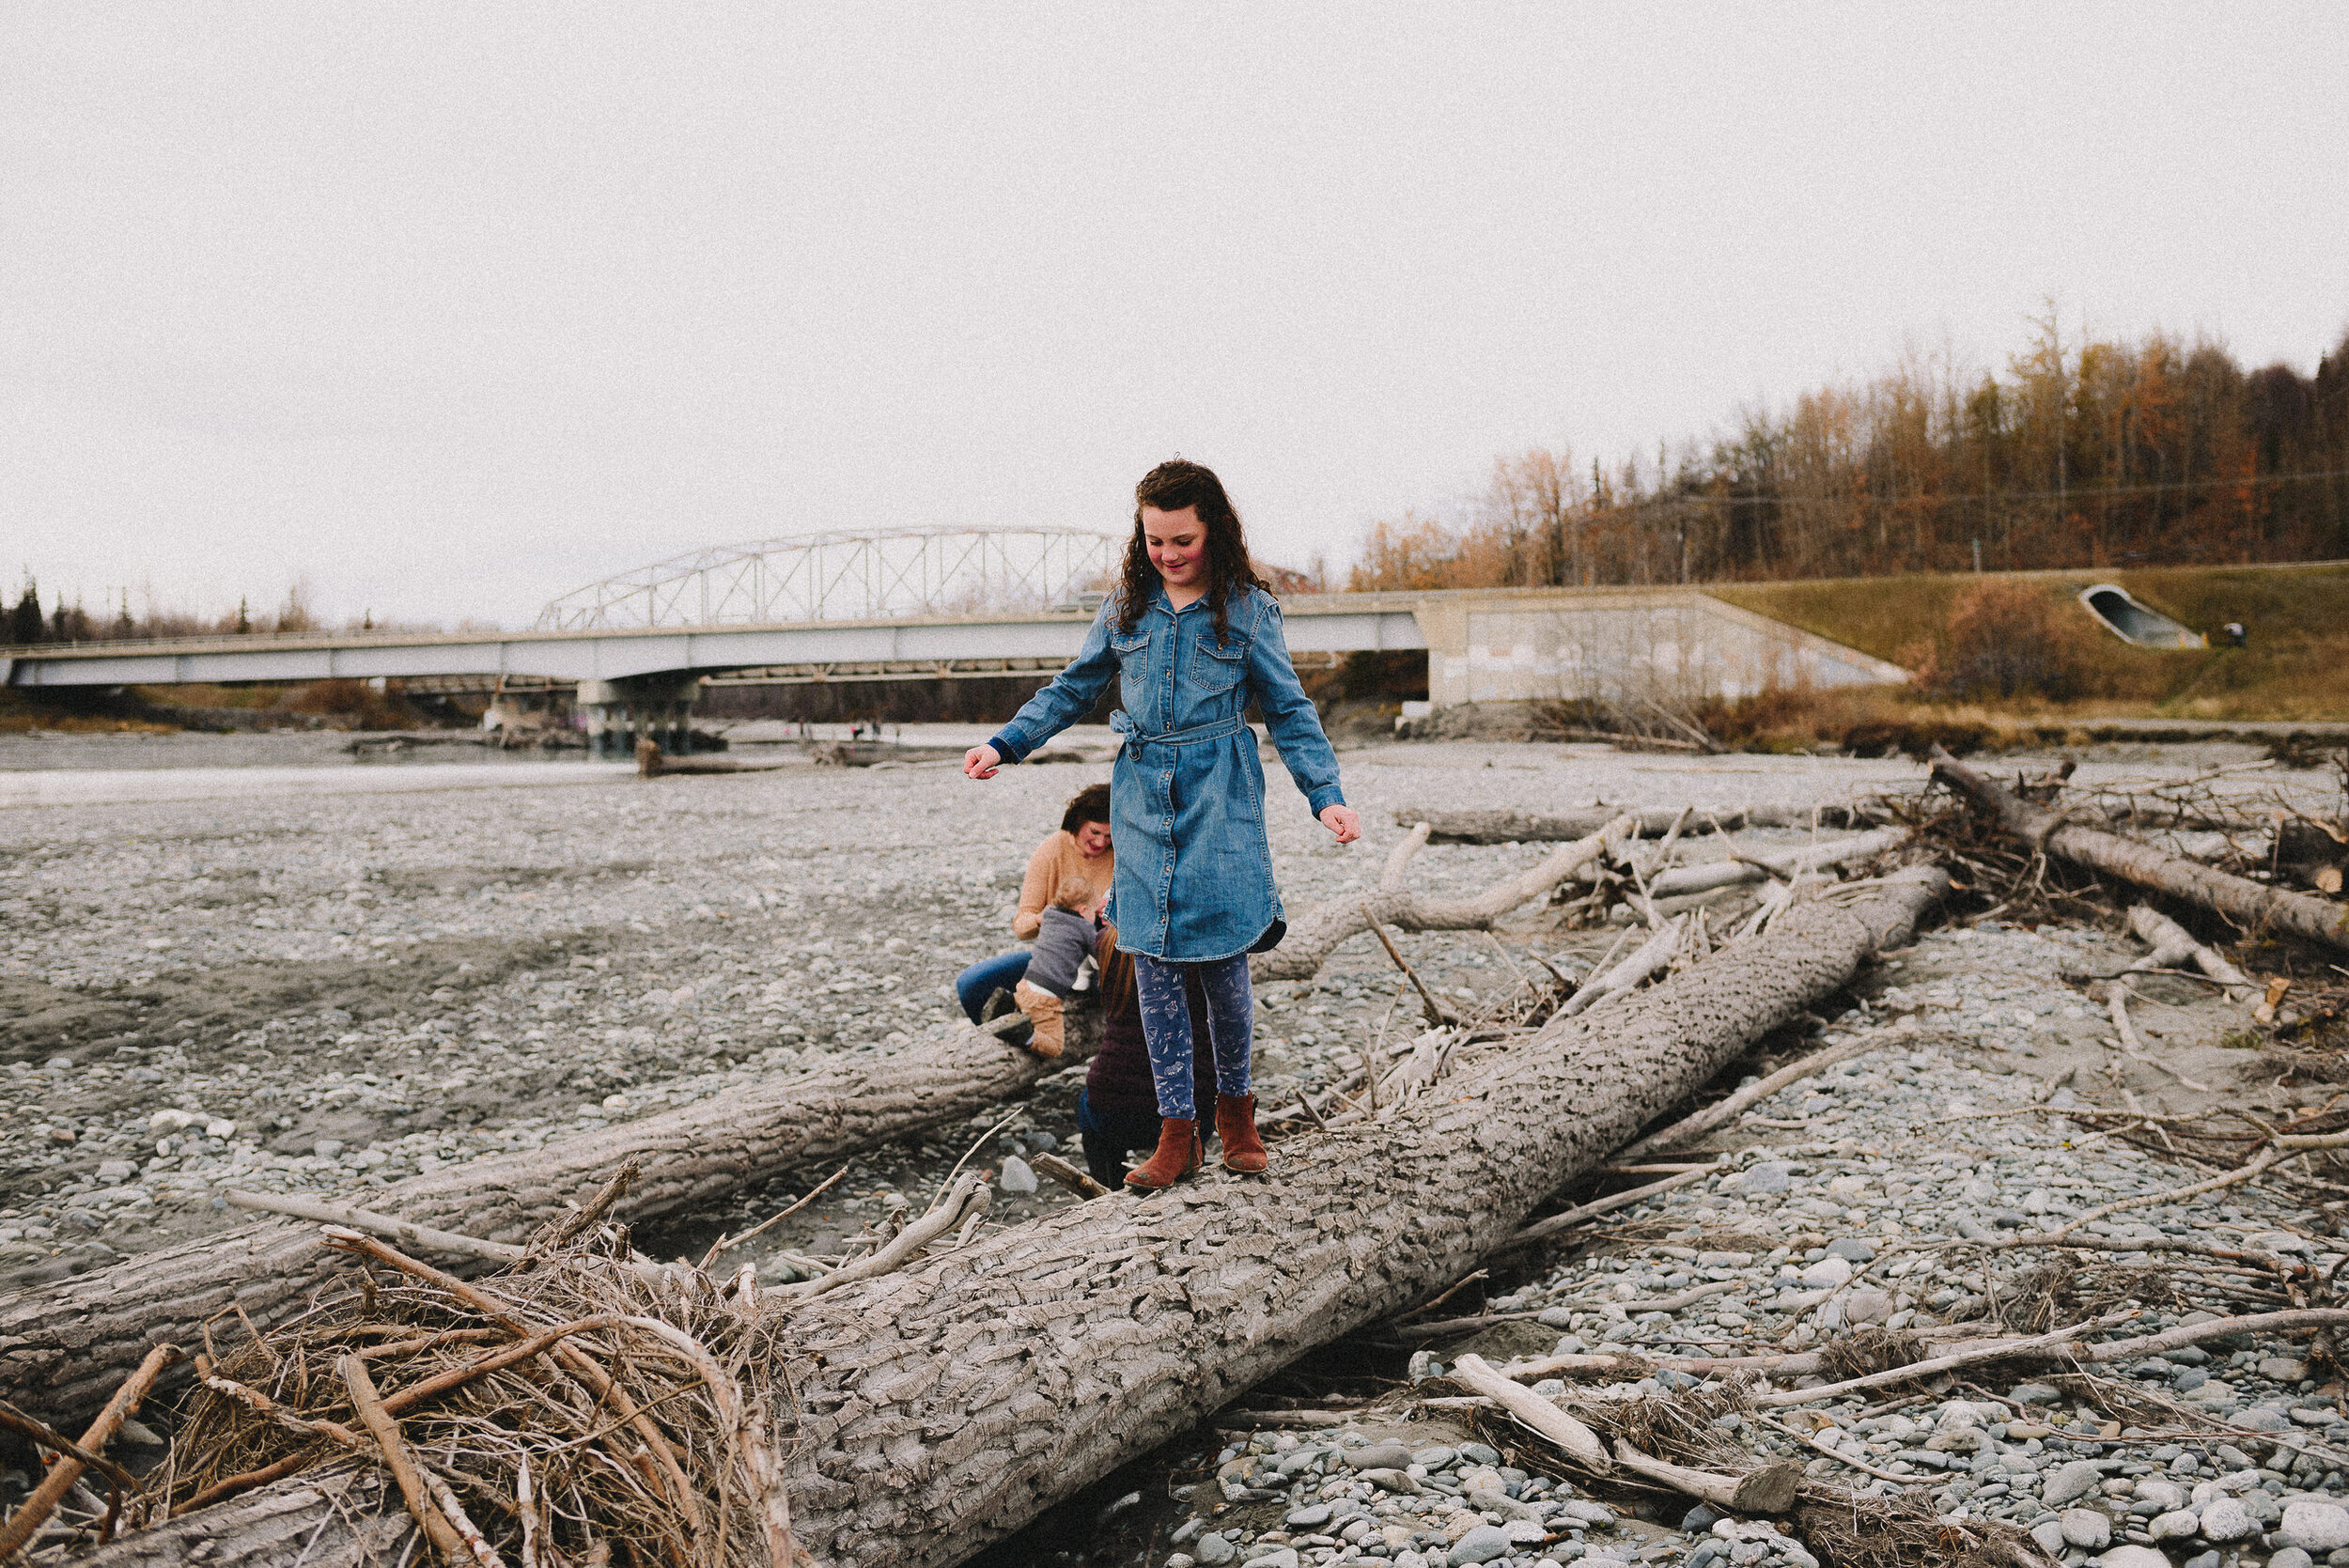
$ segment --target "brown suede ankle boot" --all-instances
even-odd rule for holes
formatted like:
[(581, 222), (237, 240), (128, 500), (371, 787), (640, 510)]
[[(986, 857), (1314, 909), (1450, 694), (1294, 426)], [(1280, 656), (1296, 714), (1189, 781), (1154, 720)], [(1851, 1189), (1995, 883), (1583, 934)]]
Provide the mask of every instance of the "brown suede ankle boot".
[(1124, 1180), (1128, 1186), (1143, 1190), (1161, 1189), (1202, 1169), (1204, 1155), (1195, 1119), (1163, 1118), (1159, 1144), (1150, 1160), (1128, 1172)]
[(1221, 1162), (1226, 1169), (1239, 1173), (1260, 1173), (1267, 1170), (1269, 1160), (1255, 1126), (1255, 1098), (1252, 1094), (1236, 1096), (1218, 1094), (1215, 1127), (1221, 1148)]

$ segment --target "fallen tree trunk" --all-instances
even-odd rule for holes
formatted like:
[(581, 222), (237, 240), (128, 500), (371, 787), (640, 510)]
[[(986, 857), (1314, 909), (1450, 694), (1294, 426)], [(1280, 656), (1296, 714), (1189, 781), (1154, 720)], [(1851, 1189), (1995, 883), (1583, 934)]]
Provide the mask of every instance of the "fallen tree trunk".
[(2349, 953), (2349, 907), (2311, 895), (2260, 884), (2160, 850), (2132, 838), (2074, 824), (2020, 799), (1937, 749), (1933, 761), (1933, 774), (1996, 819), (2004, 831), (2064, 860), (2215, 912), (2243, 930), (2286, 934)]
[[(1126, 1193), (1061, 1210), (905, 1272), (856, 1284), (797, 1308), (782, 1330), (784, 1363), (770, 1369), (799, 1411), (786, 1474), (794, 1535), (817, 1560), (836, 1565), (953, 1563), (1017, 1529), (1042, 1509), (1153, 1448), (1312, 1348), (1420, 1301), (1510, 1241), (1535, 1204), (1717, 1074), (1758, 1038), (1833, 993), (1873, 952), (1902, 943), (1947, 883), (1938, 872), (1915, 869), (1844, 908), (1814, 902), (1794, 908), (1766, 935), (1732, 945), (1595, 1020), (1558, 1020), (1386, 1123), (1282, 1144), (1269, 1181), (1213, 1173), (1149, 1197)], [(232, 1554), (250, 1563), (291, 1564), (297, 1514), (316, 1529), (302, 1549), (312, 1568), (358, 1562), (368, 1520), (288, 1498), (320, 1487), (288, 1480), (92, 1553), (93, 1564), (148, 1563)]]
[[(1465, 811), (1403, 807), (1392, 813), (1397, 826), (1429, 825), (1432, 842), (1486, 845), (1577, 840), (1604, 828), (1620, 815), (1628, 815), (1640, 838), (1661, 838), (1671, 831), (1683, 808), (1653, 808), (1627, 814), (1603, 807), (1574, 813), (1546, 814), (1510, 810)], [(1761, 829), (1857, 828), (1869, 825), (1859, 810), (1849, 805), (1797, 806), (1758, 804), (1688, 811), (1684, 834)]]
[[(1098, 1009), (1070, 1012), (1068, 1043), (1061, 1059), (1044, 1060), (979, 1030), (963, 1029), (884, 1057), (776, 1079), (658, 1115), (396, 1183), (367, 1194), (369, 1208), (416, 1225), (513, 1245), (589, 1198), (625, 1159), (637, 1158), (643, 1169), (614, 1214), (632, 1222), (705, 1205), (802, 1164), (845, 1157), (893, 1136), (969, 1117), (1028, 1091), (1039, 1079), (1085, 1059), (1097, 1040)], [(204, 1320), (237, 1307), (261, 1326), (294, 1309), (314, 1286), (348, 1263), (320, 1249), (316, 1223), (272, 1218), (220, 1232), (0, 1299), (0, 1397), (63, 1418), (95, 1408), (155, 1340), (197, 1343)]]
[(1629, 817), (1618, 817), (1554, 851), (1536, 865), (1482, 893), (1464, 898), (1434, 898), (1393, 886), (1413, 840), (1405, 841), (1377, 891), (1361, 901), (1333, 900), (1306, 912), (1289, 930), (1280, 947), (1251, 958), (1251, 975), (1259, 982), (1307, 978), (1315, 973), (1343, 941), (1370, 930), (1372, 922), (1413, 931), (1486, 929), (1514, 909), (1548, 895), (1628, 833)]

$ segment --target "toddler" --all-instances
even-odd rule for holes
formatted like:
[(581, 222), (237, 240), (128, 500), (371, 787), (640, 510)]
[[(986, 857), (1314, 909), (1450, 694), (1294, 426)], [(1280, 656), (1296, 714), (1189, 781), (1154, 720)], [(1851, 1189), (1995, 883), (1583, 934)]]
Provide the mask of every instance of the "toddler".
[(1015, 988), (1014, 999), (1034, 1028), (1029, 1048), (1044, 1058), (1057, 1058), (1064, 1052), (1065, 1002), (1084, 989), (1097, 932), (1092, 914), (1093, 890), (1087, 878), (1071, 875), (1061, 879), (1051, 904), (1042, 910), (1026, 973)]

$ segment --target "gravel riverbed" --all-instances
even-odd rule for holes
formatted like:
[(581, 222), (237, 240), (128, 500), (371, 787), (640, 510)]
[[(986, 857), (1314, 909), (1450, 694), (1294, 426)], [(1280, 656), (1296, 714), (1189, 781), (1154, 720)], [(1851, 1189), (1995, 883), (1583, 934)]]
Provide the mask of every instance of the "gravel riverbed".
[[(244, 790), (229, 768), (188, 799), (0, 809), (0, 1289), (28, 1286), (245, 1219), (220, 1196), (233, 1188), (351, 1198), (395, 1180), (907, 1043), (957, 1021), (950, 981), (966, 963), (1009, 948), (1008, 917), (1028, 851), (1105, 764), (1019, 768), (980, 787), (936, 762), (690, 778), (492, 784), (457, 764), (428, 768), (447, 788), (306, 794), (298, 781)], [(1782, 1095), (1706, 1146), (1735, 1152), (1736, 1170), (1619, 1218), (1616, 1234), (1488, 1304), (1526, 1315), (1428, 1350), (1422, 1376), (1470, 1347), (1495, 1361), (1583, 1344), (1801, 1344), (1868, 1322), (1906, 1328), (1965, 1316), (1981, 1289), (1981, 1257), (1933, 1250), (2182, 1181), (2179, 1172), (2045, 1112), (2116, 1081), (2183, 1107), (2185, 1090), (2108, 1052), (2100, 1011), (2066, 975), (2114, 970), (2133, 951), (2092, 932), (1937, 932), (1868, 975), (1828, 1033), (1880, 1030), (1881, 1048)], [(2204, 1568), (2349, 1550), (2334, 1389), (2288, 1373), (2286, 1346), (2248, 1344), (2125, 1372), (2234, 1435), (2142, 1449), (2086, 1420), (2064, 1394), (2004, 1387), (1821, 1433), (1954, 1508), (2078, 1531), (2059, 1555), (2088, 1561), (2089, 1511), (2106, 1522), (2105, 1552), (2139, 1545)], [(1195, 1561), (1562, 1562), (1591, 1552), (1704, 1565), (1804, 1560), (1798, 1543), (1688, 1532), (1679, 1510), (1640, 1519), (1541, 1480), (1537, 1462), (1420, 1426), (1401, 1472), (1418, 1491), (1365, 1482), (1343, 1460), (1395, 1433), (1253, 1433), (1201, 1453), (1194, 1492), (1116, 1513), (1065, 1560), (1132, 1561), (1136, 1529)], [(1366, 842), (1332, 846), (1273, 768), (1270, 839), (1289, 912), (1369, 888), (1402, 833), (1393, 808), (1838, 802), (1922, 779), (1900, 759), (1629, 756), (1595, 747), (1460, 742), (1351, 747), (1342, 756)], [(1003, 1186), (989, 1219), (1005, 1224), (1072, 1199), (1007, 1158), (1074, 1142), (1078, 1067), (1019, 1107), (867, 1153), (840, 1185), (761, 1245), (823, 1253), (928, 1195), (967, 1151)], [(1261, 990), (1258, 1079), (1268, 1107), (1333, 1078), (1408, 1011), (1384, 954), (1357, 939), (1316, 979)], [(1584, 964), (1613, 938), (1523, 922), (1501, 933), (1402, 936), (1422, 977), (1463, 1003), (1515, 987), (1526, 953)], [(1429, 847), (1409, 871), (1430, 892), (1470, 893), (1539, 860), (1548, 845)], [(641, 1239), (668, 1255), (762, 1217), (827, 1172), (799, 1172)], [(2204, 1001), (2182, 992), (2139, 1023), (2215, 1085), (2231, 1065)], [(2338, 1263), (2259, 1192), (2236, 1191), (2192, 1217)], [(1637, 1306), (1702, 1284), (1724, 1288), (1670, 1312)], [(2081, 780), (2150, 770), (2140, 755), (2087, 765)], [(1738, 834), (1746, 853), (1806, 841), (1790, 831)], [(2272, 1440), (2306, 1433), (2328, 1456), (2277, 1455)], [(2182, 1225), (2185, 1214), (2146, 1208), (2108, 1225)], [(2163, 767), (2232, 758), (2203, 747)], [(2227, 1537), (2238, 1503), (2258, 1528)]]

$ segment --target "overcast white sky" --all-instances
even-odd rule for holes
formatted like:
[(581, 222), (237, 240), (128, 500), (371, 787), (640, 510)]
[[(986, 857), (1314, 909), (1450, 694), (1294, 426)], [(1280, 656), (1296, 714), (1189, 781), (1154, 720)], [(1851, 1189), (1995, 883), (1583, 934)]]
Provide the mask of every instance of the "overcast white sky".
[(801, 530), (924, 520), (1124, 527), (1139, 474), (1177, 450), (1222, 472), (1267, 557), (1342, 561), (1371, 519), (1456, 504), (1501, 451), (1561, 442), (1610, 458), (1720, 428), (1741, 405), (1889, 363), (1906, 342), (2000, 365), (2046, 295), (2095, 331), (2206, 331), (2248, 362), (2312, 365), (2349, 323), (2349, 7), (2316, 5), (966, 6), (14, 4), (0, 20), (0, 571), (100, 601), (120, 583), (215, 611), (307, 574), (329, 612), (524, 625), (555, 592), (684, 549)]

